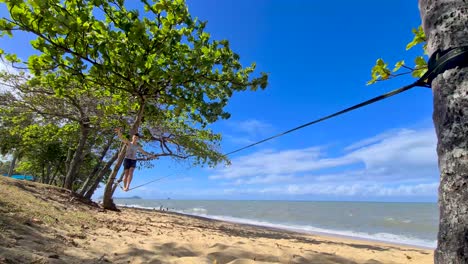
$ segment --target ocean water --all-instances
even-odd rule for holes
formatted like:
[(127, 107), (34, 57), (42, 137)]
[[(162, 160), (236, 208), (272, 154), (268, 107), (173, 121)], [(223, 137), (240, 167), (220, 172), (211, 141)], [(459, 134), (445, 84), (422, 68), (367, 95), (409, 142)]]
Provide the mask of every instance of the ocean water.
[(372, 202), (322, 202), (300, 201), (258, 201), (168, 200), (121, 199), (116, 199), (115, 202), (119, 205), (156, 209), (167, 208), (171, 211), (226, 221), (278, 228), (306, 233), (324, 234), (346, 236), (361, 239), (371, 240), (410, 245), (428, 248), (435, 248), (436, 244), (438, 224), (438, 208), (436, 203), (394, 203)]

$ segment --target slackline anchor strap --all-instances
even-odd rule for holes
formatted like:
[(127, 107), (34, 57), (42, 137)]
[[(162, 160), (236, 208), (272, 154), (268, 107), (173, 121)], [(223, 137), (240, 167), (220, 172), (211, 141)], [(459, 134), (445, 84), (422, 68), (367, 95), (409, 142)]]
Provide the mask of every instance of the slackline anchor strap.
[(455, 47), (442, 51), (440, 49), (434, 52), (430, 58), (428, 62), (428, 71), (416, 82), (420, 82), (419, 86), (431, 87), (432, 81), (440, 74), (448, 70), (458, 67), (462, 68), (468, 66), (468, 46), (463, 46), (461, 47)]

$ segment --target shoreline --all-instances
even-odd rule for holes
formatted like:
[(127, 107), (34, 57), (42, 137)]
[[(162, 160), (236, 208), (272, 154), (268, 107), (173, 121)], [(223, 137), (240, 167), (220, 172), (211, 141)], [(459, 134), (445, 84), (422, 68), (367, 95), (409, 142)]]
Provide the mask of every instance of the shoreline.
[[(138, 226), (128, 228), (132, 233), (141, 232), (148, 227), (140, 220), (145, 219), (146, 224), (156, 224), (161, 227), (155, 236), (155, 230), (149, 226), (147, 231), (154, 234), (150, 235), (152, 242), (139, 241), (138, 243), (161, 243), (165, 245), (175, 245), (191, 252), (196, 252), (196, 258), (175, 261), (174, 263), (223, 263), (235, 264), (274, 263), (328, 263), (351, 264), (415, 263), (420, 264), (433, 263), (433, 251), (417, 247), (405, 245), (399, 245), (377, 241), (359, 240), (345, 237), (311, 234), (271, 227), (237, 223), (171, 211), (160, 211), (156, 209), (127, 207), (119, 206), (120, 213), (112, 213), (107, 215), (113, 222), (117, 218), (134, 221), (138, 219)], [(124, 241), (130, 240), (126, 235)], [(123, 231), (127, 231), (126, 227)]]
[(312, 263), (329, 264), (396, 264), (400, 263), (421, 264), (433, 263), (434, 251), (415, 247), (395, 245), (385, 243), (303, 233), (271, 227), (228, 222), (209, 218), (147, 208), (124, 207), (119, 206), (120, 212), (105, 210), (97, 204), (82, 201), (61, 188), (34, 183), (0, 179), (0, 205), (0, 263), (33, 263), (66, 264), (126, 263), (191, 264), (308, 264)]
[[(209, 221), (216, 221), (248, 226), (256, 228), (264, 228), (270, 230), (290, 232), (302, 235), (314, 235), (334, 239), (332, 238), (351, 240), (362, 241), (360, 242), (378, 243), (391, 246), (405, 247), (426, 250), (435, 250), (435, 247), (403, 243), (399, 243), (391, 241), (375, 239), (366, 237), (362, 237), (329, 232), (311, 231), (298, 228), (289, 227), (285, 225), (266, 222), (263, 224), (259, 221), (241, 218), (235, 218), (239, 221), (228, 219), (233, 217), (215, 216), (205, 215), (201, 215), (186, 213), (174, 210), (160, 210), (157, 208), (146, 207), (137, 205), (128, 205), (116, 204), (118, 207), (123, 208), (147, 211), (152, 211), (168, 213)], [(258, 224), (249, 222), (250, 221), (258, 222)]]

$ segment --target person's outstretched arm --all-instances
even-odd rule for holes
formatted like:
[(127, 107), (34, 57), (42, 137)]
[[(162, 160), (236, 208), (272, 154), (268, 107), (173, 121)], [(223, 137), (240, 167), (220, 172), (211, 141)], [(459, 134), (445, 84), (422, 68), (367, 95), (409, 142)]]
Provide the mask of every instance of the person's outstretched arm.
[(115, 131), (117, 134), (117, 135), (122, 142), (128, 145), (129, 143), (129, 141), (125, 138), (123, 136), (121, 132), (120, 128), (116, 128)]
[(159, 157), (151, 153), (147, 152), (144, 150), (143, 149), (143, 148), (139, 146), (138, 148), (141, 153), (152, 158), (157, 158)]

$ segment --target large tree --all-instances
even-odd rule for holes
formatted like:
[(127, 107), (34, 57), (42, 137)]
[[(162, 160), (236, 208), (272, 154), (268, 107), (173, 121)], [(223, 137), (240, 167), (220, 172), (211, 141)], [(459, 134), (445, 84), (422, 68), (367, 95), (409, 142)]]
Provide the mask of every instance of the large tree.
[[(221, 118), (228, 118), (229, 114), (224, 109), (233, 93), (237, 91), (253, 90), (266, 87), (267, 77), (265, 73), (257, 78), (251, 78), (256, 65), (243, 67), (239, 56), (232, 51), (227, 40), (213, 40), (205, 30), (206, 23), (190, 16), (184, 0), (163, 0), (155, 1), (140, 0), (140, 10), (128, 10), (124, 0), (64, 0), (20, 0), (10, 1), (0, 0), (6, 3), (11, 16), (0, 19), (0, 34), (12, 35), (17, 31), (26, 31), (38, 37), (31, 44), (40, 54), (31, 56), (25, 64), (32, 73), (38, 75), (59, 69), (68, 72), (63, 78), (75, 78), (82, 85), (82, 89), (93, 89), (97, 86), (102, 88), (103, 94), (113, 97), (113, 104), (125, 111), (135, 113), (129, 130), (132, 134), (139, 129), (147, 104), (172, 110), (169, 119), (189, 119), (196, 122), (191, 125), (202, 129)], [(112, 208), (112, 186), (123, 159), (125, 148), (122, 148), (113, 170), (108, 180), (104, 196), (104, 207)], [(6, 56), (12, 62), (19, 61), (13, 54)]]
[[(440, 218), (438, 240), (438, 244), (435, 254), (435, 263), (456, 263), (463, 264), (468, 263), (468, 67), (447, 70), (432, 81), (432, 86), (434, 101), (433, 119), (438, 140), (437, 151), (439, 159), (440, 179), (439, 196)], [(427, 51), (429, 56), (438, 50), (447, 50), (454, 47), (468, 46), (468, 2), (464, 0), (419, 0), (419, 7), (424, 31), (427, 38)]]
[[(63, 131), (69, 128), (73, 128), (72, 135), (64, 142), (64, 138), (55, 138), (68, 145), (63, 147), (69, 153), (63, 161), (65, 169), (62, 182), (65, 188), (72, 190), (78, 177), (86, 174), (81, 165), (89, 166), (84, 162), (87, 158), (89, 163), (96, 163), (89, 177), (93, 178), (95, 174), (99, 172), (100, 164), (110, 148), (102, 141), (110, 141), (105, 137), (114, 137), (114, 133), (107, 133), (111, 130), (112, 122), (116, 124), (120, 118), (116, 115), (104, 115), (104, 111), (100, 109), (99, 105), (108, 105), (106, 113), (110, 112), (112, 104), (108, 102), (112, 97), (93, 92), (100, 89), (80, 89), (81, 85), (72, 78), (64, 78), (69, 73), (62, 71), (57, 71), (32, 77), (24, 73), (14, 73), (0, 72), (0, 83), (9, 89), (5, 91), (0, 91), (0, 106), (4, 107), (0, 113), (3, 120), (7, 120), (7, 111), (11, 111), (18, 116), (26, 114), (33, 117), (29, 124), (16, 124), (19, 128), (17, 135), (24, 142), (31, 142), (23, 131), (27, 131), (30, 125), (35, 132), (38, 125), (55, 133), (54, 126), (46, 126), (50, 124), (58, 125)], [(101, 160), (90, 159), (93, 155), (93, 149), (106, 150), (101, 156)], [(31, 144), (22, 145), (23, 152), (31, 153)], [(28, 162), (31, 166), (39, 155), (31, 154)], [(41, 141), (48, 142), (50, 135), (44, 138), (36, 137), (39, 145)], [(43, 183), (51, 183), (46, 177), (42, 177)], [(9, 144), (2, 144), (2, 148), (6, 148)], [(63, 164), (56, 164), (55, 167), (59, 167)], [(39, 160), (38, 164), (45, 164)], [(17, 149), (14, 153), (20, 153)]]

